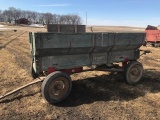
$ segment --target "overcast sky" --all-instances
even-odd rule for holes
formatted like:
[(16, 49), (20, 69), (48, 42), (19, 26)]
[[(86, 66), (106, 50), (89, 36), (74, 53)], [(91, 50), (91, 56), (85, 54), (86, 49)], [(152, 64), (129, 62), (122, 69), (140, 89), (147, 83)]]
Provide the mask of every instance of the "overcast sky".
[(90, 25), (106, 25), (118, 26), (116, 25), (123, 26), (135, 26), (144, 27), (148, 25), (156, 25), (154, 26), (160, 25), (160, 0), (0, 0), (0, 9), (3, 10), (9, 8), (7, 7), (12, 7), (19, 8), (23, 10), (31, 10), (39, 12), (50, 12), (54, 14), (73, 14), (71, 13), (77, 14), (83, 18), (83, 23), (86, 24), (86, 12), (87, 14), (87, 24)]

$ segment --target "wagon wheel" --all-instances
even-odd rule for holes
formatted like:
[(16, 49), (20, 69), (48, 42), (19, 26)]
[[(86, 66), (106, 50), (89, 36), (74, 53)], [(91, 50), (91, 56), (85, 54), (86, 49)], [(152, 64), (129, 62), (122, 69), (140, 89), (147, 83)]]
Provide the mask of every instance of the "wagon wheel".
[(125, 69), (125, 78), (127, 83), (131, 85), (134, 85), (140, 82), (141, 79), (143, 74), (143, 67), (141, 63), (137, 61), (133, 61), (128, 64), (127, 65)]
[(54, 72), (48, 75), (45, 79), (42, 84), (41, 91), (42, 91), (42, 95), (49, 103), (54, 104), (60, 102), (66, 98), (67, 98), (71, 91), (72, 85), (71, 79), (70, 78), (67, 74), (57, 71), (55, 72)]

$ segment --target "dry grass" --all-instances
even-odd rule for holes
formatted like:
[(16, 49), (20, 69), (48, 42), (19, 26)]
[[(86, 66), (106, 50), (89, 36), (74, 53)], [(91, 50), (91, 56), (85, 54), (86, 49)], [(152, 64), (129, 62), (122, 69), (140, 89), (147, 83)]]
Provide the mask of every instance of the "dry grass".
[[(160, 118), (160, 56), (159, 52), (160, 48), (143, 47), (140, 49), (148, 50), (148, 49), (152, 51), (152, 53), (141, 57), (139, 61), (143, 64), (145, 70), (143, 78), (141, 83), (136, 86), (132, 86), (125, 84), (121, 75), (116, 74), (112, 75), (107, 72), (88, 72), (77, 74), (72, 75), (73, 83), (73, 87), (72, 91), (70, 95), (66, 100), (59, 104), (55, 106), (48, 103), (42, 98), (40, 91), (41, 83), (31, 86), (0, 101), (0, 119), (42, 119), (103, 119), (112, 119), (116, 120), (121, 119), (155, 119), (155, 120)], [(0, 94), (2, 95), (9, 91), (14, 89), (24, 84), (32, 81), (30, 74), (30, 65), (31, 61), (30, 54), (30, 48), (29, 44), (28, 31), (47, 31), (43, 28), (17, 27), (16, 28), (18, 30), (16, 33), (12, 31), (0, 32), (0, 46), (1, 44), (0, 53)]]
[(139, 28), (133, 27), (119, 26), (89, 26), (91, 27), (87, 27), (86, 30), (88, 32), (144, 32), (145, 28)]

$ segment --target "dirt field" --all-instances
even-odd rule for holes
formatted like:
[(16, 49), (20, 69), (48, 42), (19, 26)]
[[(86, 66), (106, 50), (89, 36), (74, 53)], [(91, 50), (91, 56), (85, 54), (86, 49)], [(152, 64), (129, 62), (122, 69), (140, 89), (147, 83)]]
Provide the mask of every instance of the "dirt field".
[[(116, 74), (112, 75), (108, 72), (87, 72), (83, 73), (75, 74), (71, 76), (73, 81), (73, 88), (71, 93), (67, 99), (61, 103), (56, 105), (51, 105), (45, 101), (41, 95), (40, 89), (41, 83), (34, 85), (1, 100), (0, 101), (0, 120), (15, 119), (15, 120), (24, 119), (48, 119), (73, 120), (80, 119), (87, 120), (89, 119), (98, 120), (115, 119), (113, 120), (126, 119), (131, 119), (156, 120), (160, 119), (160, 53), (160, 48), (143, 47), (140, 49), (146, 50), (150, 50), (153, 52), (141, 57), (139, 61), (143, 64), (144, 68), (144, 75), (141, 82), (138, 85), (134, 86), (127, 85), (123, 80), (123, 76)], [(5, 30), (0, 30), (0, 96), (12, 90), (29, 82), (33, 81), (30, 74), (30, 68), (31, 64), (29, 40), (28, 35), (28, 31), (46, 31), (46, 28), (38, 28), (22, 27), (10, 26), (12, 30), (8, 29), (4, 31)], [(102, 32), (103, 31), (110, 28), (103, 28)], [(17, 32), (12, 31), (16, 28)], [(116, 28), (114, 29), (118, 30), (121, 28)], [(89, 32), (90, 28), (87, 28)]]

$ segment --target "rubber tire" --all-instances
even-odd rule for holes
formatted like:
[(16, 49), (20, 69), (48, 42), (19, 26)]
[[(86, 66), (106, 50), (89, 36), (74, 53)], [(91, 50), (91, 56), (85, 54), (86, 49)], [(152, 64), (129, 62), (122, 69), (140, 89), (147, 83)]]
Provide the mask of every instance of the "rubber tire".
[[(126, 66), (124, 74), (126, 83), (130, 85), (135, 85), (139, 83), (142, 77), (143, 73), (143, 67), (141, 63), (137, 61), (132, 61), (130, 62), (126, 65)], [(136, 80), (133, 80), (129, 79), (129, 73), (132, 67), (136, 65), (138, 65), (140, 67), (141, 71), (139, 78), (135, 81)]]
[[(41, 88), (42, 95), (50, 104), (54, 104), (58, 103), (62, 101), (68, 97), (71, 91), (72, 87), (72, 82), (70, 76), (62, 72), (58, 71), (57, 71), (55, 72), (54, 72), (48, 75), (43, 82)], [(48, 89), (50, 84), (52, 83), (50, 82), (52, 82), (57, 78), (59, 77), (64, 77), (67, 81), (69, 84), (69, 88), (66, 94), (61, 98), (57, 100), (53, 98), (50, 97)]]

